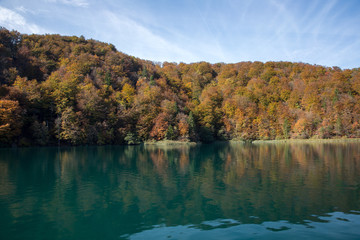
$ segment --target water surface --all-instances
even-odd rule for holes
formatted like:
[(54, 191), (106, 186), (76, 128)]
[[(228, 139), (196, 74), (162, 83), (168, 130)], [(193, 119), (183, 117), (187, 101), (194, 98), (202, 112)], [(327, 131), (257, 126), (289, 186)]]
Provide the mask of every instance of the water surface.
[(270, 144), (257, 144), (223, 143), (197, 146), (122, 146), (8, 149), (0, 149), (0, 239), (208, 239), (360, 239), (360, 143)]

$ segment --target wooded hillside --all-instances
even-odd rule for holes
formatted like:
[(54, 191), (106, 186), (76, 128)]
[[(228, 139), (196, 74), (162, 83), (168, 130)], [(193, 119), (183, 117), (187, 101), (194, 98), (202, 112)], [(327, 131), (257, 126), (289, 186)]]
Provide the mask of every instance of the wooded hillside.
[(16, 145), (20, 146), (64, 144), (134, 144), (149, 140), (157, 140), (168, 139), (173, 140), (210, 142), (215, 140), (245, 139), (250, 140), (259, 139), (360, 137), (360, 68), (343, 70), (339, 68), (287, 62), (243, 62), (232, 64), (199, 62), (190, 64), (156, 63), (136, 58), (117, 51), (113, 45), (77, 37), (54, 35), (26, 35), (0, 28), (0, 145), (5, 146)]

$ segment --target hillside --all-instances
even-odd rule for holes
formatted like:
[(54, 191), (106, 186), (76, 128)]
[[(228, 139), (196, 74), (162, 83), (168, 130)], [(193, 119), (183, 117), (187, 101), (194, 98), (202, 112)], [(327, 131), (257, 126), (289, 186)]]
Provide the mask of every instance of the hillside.
[(113, 45), (77, 37), (54, 35), (26, 35), (0, 28), (0, 146), (16, 145), (20, 146), (66, 144), (76, 145), (83, 144), (134, 144), (149, 140), (170, 140), (210, 142), (214, 140), (246, 139), (337, 138), (343, 137), (354, 138), (360, 137), (360, 68), (343, 70), (339, 68), (287, 62), (243, 62), (232, 64), (199, 62), (190, 64), (156, 63), (136, 58), (117, 51)]

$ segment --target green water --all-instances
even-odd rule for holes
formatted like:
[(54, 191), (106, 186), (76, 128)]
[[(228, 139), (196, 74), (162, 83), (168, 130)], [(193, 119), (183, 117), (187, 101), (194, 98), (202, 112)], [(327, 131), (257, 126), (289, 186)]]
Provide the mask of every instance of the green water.
[(360, 239), (360, 143), (276, 144), (222, 144), (196, 146), (119, 146), (56, 148), (0, 149), (0, 239), (198, 239)]

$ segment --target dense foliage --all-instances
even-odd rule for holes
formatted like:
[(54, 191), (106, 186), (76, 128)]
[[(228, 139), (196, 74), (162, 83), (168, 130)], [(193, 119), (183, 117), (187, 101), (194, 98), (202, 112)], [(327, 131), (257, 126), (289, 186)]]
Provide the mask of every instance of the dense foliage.
[(300, 63), (282, 62), (243, 62), (232, 64), (199, 62), (190, 64), (156, 63), (139, 59), (117, 51), (113, 45), (77, 37), (54, 35), (26, 35), (0, 28), (0, 145), (27, 145), (74, 144), (135, 144), (148, 140), (157, 140), (168, 139), (173, 140), (209, 142), (215, 140), (244, 139), (250, 140), (259, 139), (360, 137), (360, 68), (349, 70)]

